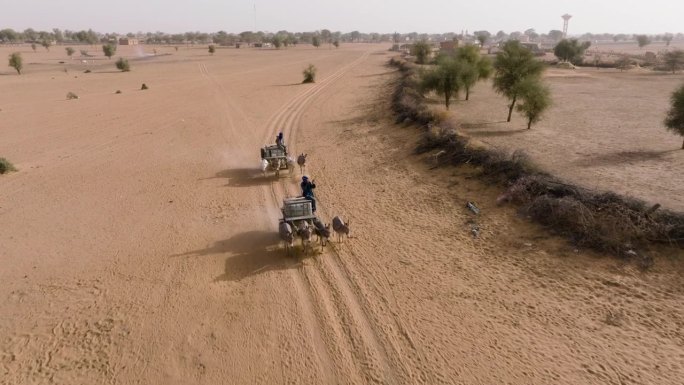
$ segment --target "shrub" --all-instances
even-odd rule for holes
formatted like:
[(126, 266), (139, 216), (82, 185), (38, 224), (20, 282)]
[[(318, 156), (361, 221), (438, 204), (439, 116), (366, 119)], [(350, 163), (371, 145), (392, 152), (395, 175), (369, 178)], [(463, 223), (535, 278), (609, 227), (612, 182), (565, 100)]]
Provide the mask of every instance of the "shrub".
[(313, 64), (309, 64), (309, 66), (303, 70), (303, 74), (304, 78), (302, 83), (314, 83), (317, 69), (316, 68)]
[(66, 96), (67, 100), (77, 99), (80, 98), (76, 94), (72, 92), (68, 92)]
[(148, 88), (148, 87), (144, 82), (141, 87), (141, 90), (147, 90)]
[(21, 71), (23, 67), (23, 60), (20, 53), (16, 52), (17, 53), (12, 53), (9, 57), (9, 66), (14, 68), (17, 72), (19, 74), (21, 74)]
[(116, 94), (120, 94), (123, 92), (120, 90), (118, 90), (114, 93)]
[(665, 54), (665, 63), (670, 71), (671, 70), (672, 74), (675, 74), (676, 70), (684, 66), (684, 50), (673, 50)]
[(115, 63), (117, 69), (121, 70), (122, 72), (126, 72), (130, 71), (130, 66), (128, 60), (123, 58), (119, 58)]
[(65, 49), (68, 56), (71, 57), (75, 52), (75, 50), (71, 47), (66, 47)]
[[(665, 126), (671, 131), (676, 134), (684, 137), (684, 86), (681, 87), (672, 93), (670, 103), (671, 105), (664, 122)], [(684, 149), (684, 142), (682, 145), (682, 149)]]
[(209, 45), (208, 48), (208, 52), (213, 55), (215, 52), (215, 46), (213, 45)]
[(115, 54), (116, 50), (116, 45), (108, 44), (106, 44), (102, 46), (102, 48), (104, 55), (111, 59), (111, 57)]
[(88, 69), (83, 72), (85, 73), (89, 73), (93, 72), (89, 69)]
[(11, 162), (10, 162), (6, 159), (0, 157), (0, 174), (4, 174), (9, 172), (16, 171), (16, 169)]

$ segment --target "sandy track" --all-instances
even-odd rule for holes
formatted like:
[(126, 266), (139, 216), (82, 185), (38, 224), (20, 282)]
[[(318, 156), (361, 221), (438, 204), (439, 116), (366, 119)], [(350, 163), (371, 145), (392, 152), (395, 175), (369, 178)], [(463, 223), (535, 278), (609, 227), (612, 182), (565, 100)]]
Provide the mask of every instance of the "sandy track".
[[(12, 101), (0, 95), (4, 121), (0, 154), (13, 160), (22, 171), (0, 178), (0, 263), (0, 382), (10, 384), (73, 383), (174, 384), (214, 383), (307, 384), (421, 384), (676, 383), (682, 376), (682, 285), (680, 264), (656, 254), (656, 270), (644, 276), (629, 265), (576, 252), (565, 242), (548, 236), (509, 210), (491, 205), (498, 192), (471, 179), (467, 171), (433, 170), (410, 156), (418, 131), (393, 125), (385, 119), (386, 82), (393, 77), (383, 46), (348, 45), (339, 50), (301, 48), (281, 51), (221, 50), (214, 57), (192, 50), (139, 63), (130, 74), (110, 74), (96, 66), (93, 78), (56, 78), (61, 66), (46, 66), (22, 79), (0, 77), (9, 87), (43, 85), (46, 93), (62, 97), (63, 89), (80, 86), (83, 99), (70, 103), (48, 98), (37, 103), (28, 94)], [(327, 220), (338, 214), (351, 219), (354, 237), (309, 257), (286, 258), (276, 233), (281, 198), (298, 194), (299, 171), (279, 179), (262, 177), (258, 171), (258, 149), (282, 130), (292, 151), (310, 153), (307, 173), (317, 180), (320, 215)], [(311, 60), (319, 67), (318, 83), (299, 86), (301, 68)], [(482, 218), (473, 218), (462, 207), (464, 200), (475, 200), (483, 210)], [(481, 238), (471, 237), (468, 220), (480, 223)], [(125, 89), (123, 96), (102, 92), (102, 86)], [(143, 81), (152, 87), (146, 92), (133, 92)]]

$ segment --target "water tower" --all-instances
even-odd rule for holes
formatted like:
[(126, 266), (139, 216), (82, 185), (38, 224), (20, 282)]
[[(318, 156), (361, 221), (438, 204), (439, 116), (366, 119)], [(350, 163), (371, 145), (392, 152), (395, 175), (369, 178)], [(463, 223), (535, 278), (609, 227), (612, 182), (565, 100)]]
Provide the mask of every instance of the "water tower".
[(562, 16), (562, 17), (564, 21), (563, 28), (563, 38), (566, 38), (567, 36), (568, 25), (569, 21), (572, 17), (571, 15), (567, 14), (566, 14)]

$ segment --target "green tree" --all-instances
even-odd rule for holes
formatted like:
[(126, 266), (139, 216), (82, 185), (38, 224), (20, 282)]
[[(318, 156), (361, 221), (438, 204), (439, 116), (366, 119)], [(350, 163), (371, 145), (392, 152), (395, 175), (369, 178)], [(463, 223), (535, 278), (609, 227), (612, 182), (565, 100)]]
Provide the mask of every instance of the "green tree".
[(111, 57), (115, 54), (116, 50), (116, 45), (110, 44), (106, 44), (102, 46), (102, 48), (104, 55), (111, 59)]
[(34, 52), (36, 52), (37, 46), (35, 43), (31, 43), (31, 47)]
[(446, 109), (449, 109), (452, 97), (457, 97), (462, 87), (461, 78), (463, 63), (455, 58), (448, 56), (444, 56), (439, 58), (436, 68), (424, 72), (421, 77), (421, 88), (422, 92), (434, 91), (439, 95), (444, 97)]
[(516, 40), (509, 40), (503, 46), (502, 50), (497, 53), (494, 63), (494, 67), (495, 73), (493, 82), (493, 86), (496, 91), (511, 100), (507, 121), (510, 122), (512, 113), (518, 97), (518, 85), (524, 80), (531, 77), (540, 77), (544, 69), (544, 65), (535, 58), (531, 51), (524, 47)]
[(555, 42), (556, 42), (560, 41), (563, 37), (563, 32), (559, 30), (551, 30), (548, 35), (550, 39), (551, 39)]
[(665, 62), (667, 66), (672, 72), (674, 74), (677, 69), (681, 68), (684, 64), (684, 50), (673, 50), (665, 54)]
[(317, 35), (314, 35), (312, 38), (312, 45), (317, 48), (320, 47), (321, 44), (320, 39)]
[(475, 31), (474, 34), (479, 42), (481, 47), (483, 47), (490, 38), (491, 37), (491, 33), (485, 30), (481, 31)]
[(327, 29), (324, 29), (320, 31), (321, 39), (322, 37), (323, 42), (327, 43), (331, 43), (331, 39), (332, 35), (331, 31)]
[(271, 41), (273, 45), (276, 49), (281, 49), (279, 48), (283, 45), (283, 41), (282, 37), (278, 35), (274, 35)]
[(7, 29), (0, 30), (0, 41), (5, 42), (14, 42), (20, 39), (20, 34), (10, 28), (5, 28)]
[(339, 40), (334, 40), (332, 44), (337, 48), (339, 48), (340, 44)]
[(563, 39), (555, 46), (554, 51), (555, 56), (559, 59), (563, 61), (570, 62), (574, 64), (579, 64), (583, 61), (584, 52), (590, 47), (591, 43), (587, 41), (582, 43), (581, 43), (576, 39)]
[(425, 64), (429, 57), (431, 49), (430, 45), (425, 40), (421, 40), (414, 43), (411, 48), (411, 54), (415, 56), (417, 64)]
[(515, 108), (520, 112), (528, 119), (527, 129), (530, 129), (532, 124), (538, 122), (541, 118), (542, 113), (551, 105), (550, 89), (544, 85), (539, 77), (528, 77), (519, 83), (516, 87), (516, 91), (521, 101), (521, 103)]
[(28, 28), (23, 31), (24, 38), (29, 41), (36, 41), (38, 38), (38, 33), (34, 30), (32, 28)]
[(213, 44), (208, 46), (208, 51), (212, 56), (215, 52), (215, 50), (216, 50), (214, 45)]
[(50, 40), (46, 39), (43, 39), (40, 44), (48, 51), (49, 51), (49, 47), (51, 46), (52, 42)]
[(466, 45), (457, 49), (457, 58), (461, 63), (460, 81), (465, 91), (465, 100), (469, 100), (469, 93), (473, 86), (480, 80), (486, 79), (492, 74), (492, 65), (490, 60), (486, 57), (482, 57), (479, 52), (479, 48), (472, 45)]
[(130, 66), (128, 60), (120, 57), (115, 63), (116, 68), (122, 71), (122, 72), (126, 72), (130, 71)]
[(65, 49), (68, 56), (71, 57), (75, 52), (75, 50), (71, 47), (66, 47)]
[(646, 35), (635, 35), (639, 48), (642, 48), (651, 43), (651, 39)]
[[(664, 124), (668, 129), (676, 134), (684, 137), (684, 86), (682, 86), (671, 95), (671, 107), (667, 114)], [(684, 141), (681, 148), (684, 149)]]
[(20, 74), (23, 67), (23, 60), (20, 53), (16, 52), (12, 53), (9, 57), (9, 63), (8, 65), (13, 68)]
[(61, 30), (57, 28), (53, 28), (53, 33), (55, 40), (57, 43), (61, 43), (64, 42), (64, 34)]
[(316, 68), (313, 64), (309, 64), (308, 67), (303, 70), (303, 74), (304, 78), (302, 83), (314, 83), (315, 81), (316, 72)]

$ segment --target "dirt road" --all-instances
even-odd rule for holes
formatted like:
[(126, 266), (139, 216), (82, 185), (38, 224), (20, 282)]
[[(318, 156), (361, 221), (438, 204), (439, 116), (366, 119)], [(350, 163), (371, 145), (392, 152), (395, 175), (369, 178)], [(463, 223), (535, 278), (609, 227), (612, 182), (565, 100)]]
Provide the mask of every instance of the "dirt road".
[[(17, 91), (11, 96), (1, 95), (0, 155), (12, 160), (21, 171), (0, 178), (0, 383), (5, 384), (215, 384), (219, 383), (300, 384), (422, 384), (677, 383), (684, 375), (681, 301), (684, 293), (680, 264), (661, 258), (654, 271), (643, 275), (630, 266), (574, 251), (566, 242), (549, 236), (515, 216), (511, 209), (492, 206), (497, 191), (468, 178), (465, 171), (433, 170), (410, 156), (417, 130), (395, 126), (386, 117), (387, 82), (393, 78), (384, 46), (353, 44), (337, 50), (305, 48), (286, 50), (220, 50), (213, 56), (186, 48), (167, 56), (132, 61), (132, 73), (108, 73), (108, 62), (93, 63), (91, 75), (69, 67), (68, 73), (47, 53), (21, 77), (0, 76), (0, 84)], [(351, 219), (353, 238), (332, 245), (314, 257), (285, 258), (276, 233), (281, 198), (297, 194), (298, 171), (290, 177), (264, 179), (258, 170), (258, 149), (282, 130), (292, 151), (309, 153), (308, 174), (316, 180), (321, 216), (327, 220), (337, 214)], [(301, 69), (311, 61), (319, 68), (317, 84), (301, 85)], [(475, 219), (462, 207), (465, 200), (475, 200), (484, 212)], [(63, 102), (66, 91), (75, 91), (82, 99)], [(480, 227), (479, 239), (470, 234), (473, 223)], [(151, 89), (138, 91), (144, 81)]]

